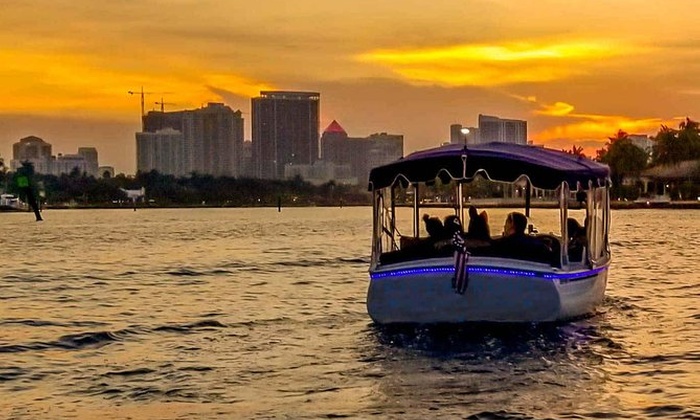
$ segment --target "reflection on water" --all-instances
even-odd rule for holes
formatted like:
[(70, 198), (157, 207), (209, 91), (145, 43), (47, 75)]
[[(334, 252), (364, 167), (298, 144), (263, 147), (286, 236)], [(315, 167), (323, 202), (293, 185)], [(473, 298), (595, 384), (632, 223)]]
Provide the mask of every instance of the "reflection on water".
[(378, 344), (375, 353), (367, 358), (374, 360), (382, 377), (380, 389), (385, 397), (379, 405), (396, 413), (407, 412), (419, 401), (429, 403), (428, 410), (452, 416), (468, 414), (521, 416), (535, 412), (540, 416), (556, 418), (573, 414), (598, 415), (602, 403), (619, 412), (616, 401), (605, 395), (605, 359), (623, 353), (621, 346), (603, 334), (594, 317), (566, 324), (536, 325), (509, 325), (485, 324), (464, 326), (430, 327), (375, 328), (372, 333)]
[(442, 417), (483, 418), (698, 418), (700, 414), (700, 321), (698, 271), (700, 264), (691, 245), (700, 242), (700, 231), (687, 228), (700, 225), (700, 213), (693, 211), (613, 211), (613, 262), (606, 301), (592, 316), (566, 323), (546, 325), (493, 325), (377, 327), (366, 315), (365, 298), (371, 225), (369, 208), (313, 209), (227, 209), (123, 211), (47, 211), (44, 224), (29, 223), (26, 214), (0, 214), (2, 237), (3, 268), (0, 276), (0, 412), (11, 418), (121, 418), (316, 418), (353, 417), (427, 418)]

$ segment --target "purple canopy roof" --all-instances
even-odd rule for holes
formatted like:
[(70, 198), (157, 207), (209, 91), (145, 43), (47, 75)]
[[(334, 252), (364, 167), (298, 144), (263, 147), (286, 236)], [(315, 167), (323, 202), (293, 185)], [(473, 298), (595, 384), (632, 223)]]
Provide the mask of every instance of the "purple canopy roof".
[(604, 185), (609, 176), (609, 166), (585, 158), (575, 156), (562, 151), (533, 146), (494, 142), (468, 146), (452, 144), (413, 153), (392, 163), (372, 169), (369, 178), (369, 190), (388, 187), (398, 181), (413, 183), (428, 182), (433, 180), (437, 177), (446, 182), (452, 179), (470, 182), (478, 172), (483, 172), (485, 176), (492, 180), (507, 182), (513, 182), (522, 176), (527, 176), (535, 188), (554, 189), (564, 181), (574, 190), (579, 182), (585, 190), (590, 180), (595, 186)]

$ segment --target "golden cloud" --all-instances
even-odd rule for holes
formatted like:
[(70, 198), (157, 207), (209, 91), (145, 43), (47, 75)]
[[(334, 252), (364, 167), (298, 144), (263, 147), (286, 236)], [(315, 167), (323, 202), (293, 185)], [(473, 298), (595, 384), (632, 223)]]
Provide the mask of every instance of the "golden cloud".
[(146, 92), (145, 111), (156, 108), (155, 103), (165, 96), (164, 101), (174, 104), (179, 108), (197, 106), (212, 99), (212, 90), (207, 87), (212, 86), (243, 96), (256, 96), (260, 90), (271, 89), (268, 84), (234, 74), (202, 72), (203, 64), (194, 62), (178, 62), (165, 74), (156, 67), (149, 70), (119, 68), (121, 61), (115, 60), (110, 64), (101, 63), (98, 59), (78, 54), (21, 50), (17, 49), (0, 49), (0, 61), (6, 64), (0, 72), (0, 84), (7, 87), (0, 91), (0, 112), (29, 112), (46, 115), (58, 115), (68, 112), (74, 115), (99, 116), (108, 116), (120, 118), (133, 118), (134, 112), (141, 106), (136, 94), (129, 96), (128, 91), (139, 92), (142, 86)]
[(259, 95), (260, 91), (267, 90), (274, 90), (274, 87), (270, 84), (260, 81), (256, 81), (245, 78), (238, 75), (230, 74), (210, 74), (204, 76), (205, 83), (208, 85), (223, 89), (240, 96), (249, 97), (254, 97)]
[(575, 108), (573, 105), (563, 102), (556, 102), (552, 105), (542, 105), (542, 109), (534, 111), (536, 114), (552, 116), (565, 116), (571, 114)]
[(497, 45), (462, 45), (439, 48), (411, 50), (376, 50), (359, 55), (357, 59), (363, 62), (375, 63), (389, 68), (394, 72), (415, 83), (431, 83), (449, 86), (495, 86), (529, 82), (545, 82), (565, 79), (574, 75), (585, 73), (585, 64), (599, 64), (601, 60), (628, 53), (631, 47), (622, 47), (606, 42), (588, 41), (590, 42), (564, 42), (554, 43), (516, 42)]
[(661, 125), (674, 125), (674, 120), (666, 120), (659, 118), (652, 118), (638, 119), (622, 116), (589, 115), (583, 114), (572, 114), (567, 116), (581, 120), (569, 123), (557, 125), (537, 133), (532, 136), (534, 141), (546, 143), (555, 140), (567, 139), (574, 143), (578, 140), (584, 140), (597, 139), (606, 140), (615, 134), (619, 129), (632, 134), (641, 133), (654, 134), (658, 131)]

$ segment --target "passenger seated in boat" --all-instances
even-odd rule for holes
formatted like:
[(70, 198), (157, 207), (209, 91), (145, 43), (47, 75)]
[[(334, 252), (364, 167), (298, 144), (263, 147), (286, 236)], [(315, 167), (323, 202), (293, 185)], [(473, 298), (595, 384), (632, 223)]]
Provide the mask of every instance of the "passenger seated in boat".
[(445, 217), (443, 224), (444, 224), (444, 237), (447, 239), (452, 239), (455, 233), (459, 232), (461, 235), (463, 232), (463, 228), (459, 218), (457, 215), (449, 215)]
[(488, 223), (488, 216), (485, 210), (479, 214), (477, 208), (474, 206), (470, 206), (468, 211), (470, 219), (466, 236), (470, 239), (484, 241), (491, 241), (490, 231)]
[(463, 229), (459, 217), (456, 215), (449, 215), (444, 218), (442, 235), (435, 238), (437, 239), (433, 244), (439, 255), (445, 254), (450, 255), (454, 250), (454, 245), (453, 241), (456, 234), (458, 234), (463, 237), (464, 235)]
[(430, 238), (438, 240), (443, 238), (445, 233), (443, 223), (439, 218), (435, 217), (430, 217), (427, 213), (423, 215), (423, 222), (424, 220), (426, 230)]
[(540, 239), (525, 233), (527, 226), (527, 218), (524, 214), (517, 212), (513, 212), (508, 214), (505, 221), (503, 236), (494, 240), (489, 255), (549, 263), (549, 264), (556, 263), (553, 251), (547, 247), (545, 243)]
[(439, 241), (441, 241), (446, 238), (446, 230), (441, 220), (436, 217), (432, 217), (428, 214), (424, 214), (422, 219), (423, 219), (428, 236), (427, 238), (419, 237), (413, 237), (401, 236), (400, 241), (400, 249), (413, 248), (432, 248)]
[(567, 221), (568, 243), (568, 255), (569, 261), (575, 262), (579, 262), (583, 260), (583, 252), (587, 243), (586, 236), (586, 230), (575, 218), (568, 218)]

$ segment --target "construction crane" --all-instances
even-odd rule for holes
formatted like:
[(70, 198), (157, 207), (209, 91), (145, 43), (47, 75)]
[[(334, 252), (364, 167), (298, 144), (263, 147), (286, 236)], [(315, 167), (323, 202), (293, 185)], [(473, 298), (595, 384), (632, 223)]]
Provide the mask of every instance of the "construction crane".
[(164, 106), (167, 105), (175, 105), (177, 104), (173, 103), (164, 102), (162, 96), (160, 102), (156, 101), (155, 104), (156, 105), (160, 105), (160, 109), (161, 113), (164, 113)]
[(141, 116), (143, 117), (145, 114), (145, 95), (149, 94), (153, 94), (155, 92), (146, 92), (143, 90), (143, 86), (141, 86), (140, 91), (128, 91), (129, 94), (132, 95), (140, 94), (141, 104)]
[[(142, 126), (142, 130), (144, 127), (145, 105), (145, 95), (161, 93), (159, 94), (168, 94), (172, 92), (145, 92), (142, 85), (139, 91), (129, 91), (127, 92), (131, 95), (140, 95), (141, 114)], [(161, 101), (162, 103), (162, 98)]]

